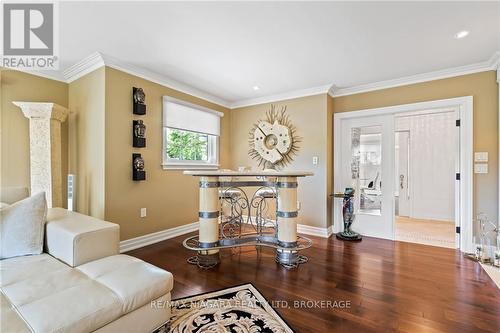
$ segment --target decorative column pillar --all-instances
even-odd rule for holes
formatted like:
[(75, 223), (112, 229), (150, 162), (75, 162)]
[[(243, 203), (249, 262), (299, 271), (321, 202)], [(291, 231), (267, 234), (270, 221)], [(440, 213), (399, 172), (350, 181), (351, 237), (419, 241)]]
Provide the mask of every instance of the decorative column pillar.
[[(204, 176), (200, 178), (199, 187), (199, 247), (208, 248), (218, 245), (219, 237), (219, 214), (220, 210), (219, 193), (219, 177), (208, 177)], [(214, 266), (220, 262), (219, 254), (219, 250), (209, 250), (205, 251), (199, 251), (198, 256), (198, 265), (202, 267), (210, 267)]]
[[(297, 187), (298, 185), (296, 177), (278, 177), (276, 186), (277, 188), (277, 196), (278, 202), (277, 213), (278, 245), (284, 248), (293, 248), (297, 247), (297, 218), (298, 214), (297, 207)], [(289, 250), (283, 250), (277, 249), (277, 261), (284, 265), (296, 265), (298, 262), (298, 256), (297, 251)]]
[(61, 129), (61, 123), (66, 120), (68, 113), (68, 109), (54, 103), (22, 102), (13, 102), (14, 105), (18, 106), (29, 120), (30, 136), (30, 172), (31, 194), (38, 193), (44, 191), (46, 192), (47, 203), (48, 207), (62, 207), (62, 174)]

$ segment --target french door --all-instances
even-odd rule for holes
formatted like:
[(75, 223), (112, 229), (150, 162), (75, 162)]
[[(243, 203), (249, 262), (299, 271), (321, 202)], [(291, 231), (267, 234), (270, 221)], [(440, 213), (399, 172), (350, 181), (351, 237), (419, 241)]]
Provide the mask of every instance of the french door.
[(336, 191), (342, 191), (347, 187), (355, 188), (355, 220), (351, 228), (362, 235), (388, 239), (394, 239), (394, 151), (394, 115), (382, 115), (357, 118), (341, 119), (341, 184), (335, 185)]

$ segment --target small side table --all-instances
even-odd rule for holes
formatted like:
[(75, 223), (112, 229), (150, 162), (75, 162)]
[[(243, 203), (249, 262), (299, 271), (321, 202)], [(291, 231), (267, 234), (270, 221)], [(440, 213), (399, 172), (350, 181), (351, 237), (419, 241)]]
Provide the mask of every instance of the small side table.
[(344, 192), (333, 193), (333, 197), (338, 198), (343, 198), (342, 212), (343, 218), (344, 230), (336, 234), (336, 238), (339, 239), (349, 241), (361, 241), (362, 239), (361, 235), (351, 230), (352, 223), (353, 223), (355, 218), (354, 209), (354, 196), (355, 190), (352, 188), (346, 188)]

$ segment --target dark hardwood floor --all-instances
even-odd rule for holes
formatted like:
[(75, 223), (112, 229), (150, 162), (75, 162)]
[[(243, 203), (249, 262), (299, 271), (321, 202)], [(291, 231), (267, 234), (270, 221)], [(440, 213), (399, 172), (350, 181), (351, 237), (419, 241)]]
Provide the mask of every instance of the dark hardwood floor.
[[(228, 250), (222, 252), (222, 263), (212, 270), (203, 270), (186, 263), (186, 259), (193, 254), (181, 246), (186, 235), (132, 251), (128, 253), (172, 272), (174, 277), (173, 299), (250, 282), (269, 300), (281, 305), (288, 301), (288, 307), (280, 307), (276, 309), (296, 332), (455, 332), (500, 332), (500, 291), (478, 264), (464, 258), (456, 250), (365, 237), (361, 243), (342, 242), (332, 237), (328, 239), (314, 238), (314, 246), (303, 253), (309, 257), (309, 262), (294, 270), (287, 270), (274, 263), (274, 252), (270, 249), (262, 249), (259, 254), (254, 248), (243, 248), (240, 253), (232, 253)], [(317, 306), (296, 308), (294, 302), (307, 301), (350, 301), (352, 307), (344, 309)]]

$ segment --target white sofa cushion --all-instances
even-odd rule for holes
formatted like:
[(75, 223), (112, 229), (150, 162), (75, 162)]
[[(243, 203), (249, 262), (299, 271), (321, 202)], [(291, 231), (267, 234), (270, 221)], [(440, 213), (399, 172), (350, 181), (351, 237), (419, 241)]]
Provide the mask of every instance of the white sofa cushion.
[(2, 288), (5, 294), (8, 295), (10, 301), (18, 306), (20, 306), (37, 301), (37, 300), (46, 298), (52, 295), (74, 287), (80, 288), (84, 284), (88, 283), (89, 281), (88, 277), (78, 271), (73, 269), (66, 265), (64, 267), (51, 272), (47, 272), (28, 279), (25, 279), (16, 283), (6, 286)]
[(150, 301), (168, 293), (173, 289), (173, 277), (171, 273), (136, 258), (125, 255), (116, 255), (91, 262), (81, 266), (77, 267), (78, 270), (112, 290), (121, 300), (123, 313), (128, 313), (144, 305)]
[(24, 333), (31, 332), (30, 328), (27, 324), (18, 314), (16, 310), (4, 295), (0, 291), (0, 332), (19, 333)]
[(112, 223), (100, 220), (96, 218), (59, 208), (52, 208), (48, 210), (46, 230), (46, 251), (55, 257), (73, 267), (81, 265), (90, 261), (119, 253), (119, 225)]
[(0, 222), (0, 258), (8, 258), (18, 256), (38, 254), (43, 252), (44, 227), (47, 211), (47, 206), (44, 192), (43, 192), (17, 202), (8, 207), (4, 208), (0, 210), (1, 217)]
[[(150, 333), (155, 329), (167, 322), (170, 318), (171, 314), (170, 304), (171, 298), (171, 294), (169, 293), (158, 298), (127, 314), (95, 331), (95, 333), (114, 333), (118, 332), (123, 333)], [(153, 306), (150, 304), (165, 304), (165, 306)]]
[[(132, 257), (124, 255), (116, 255), (91, 262), (73, 269), (47, 254), (12, 258), (0, 261), (0, 272), (2, 280), (1, 292), (5, 295), (4, 303), (10, 304), (10, 317), (16, 312), (34, 332), (90, 332), (100, 328), (136, 309), (147, 305), (152, 300), (170, 293), (173, 285), (173, 279), (170, 273)], [(11, 324), (19, 326), (22, 322), (14, 320)]]
[(53, 293), (48, 296), (17, 307), (19, 312), (34, 330), (36, 332), (44, 333), (55, 332), (90, 332), (118, 318), (122, 314), (120, 301), (113, 292), (97, 282), (90, 280), (85, 283), (78, 286), (69, 288)]
[(0, 287), (3, 288), (12, 284), (18, 283), (28, 279), (37, 279), (35, 278), (55, 271), (67, 268), (68, 266), (45, 253), (42, 254), (31, 256), (16, 257), (0, 261)]
[(47, 254), (33, 256), (17, 257), (0, 261), (0, 272), (2, 276), (2, 292), (15, 311), (29, 326), (34, 332), (90, 332), (104, 325), (117, 318), (122, 314), (120, 301), (116, 294), (103, 285), (93, 280), (79, 271), (68, 266)]

